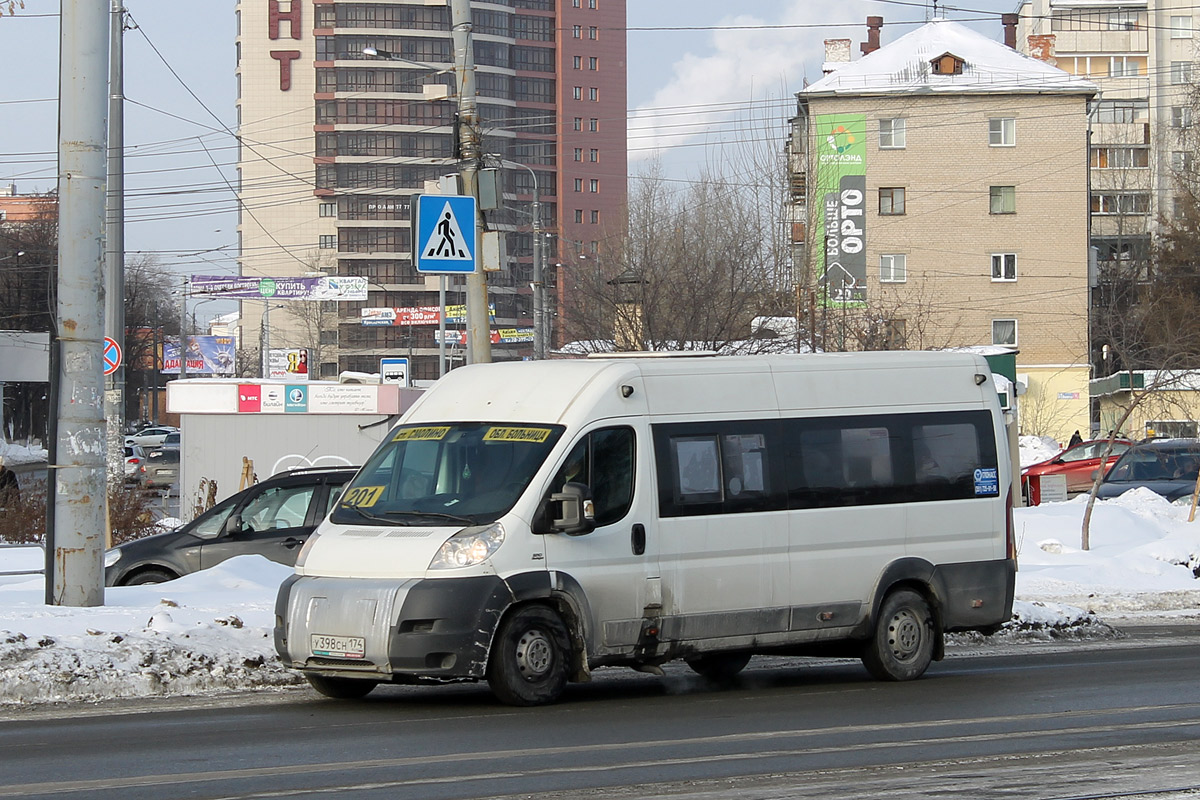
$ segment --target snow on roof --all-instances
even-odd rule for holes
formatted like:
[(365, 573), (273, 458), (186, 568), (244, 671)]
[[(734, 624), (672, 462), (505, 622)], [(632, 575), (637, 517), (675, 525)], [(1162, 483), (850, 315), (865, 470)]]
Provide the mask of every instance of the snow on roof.
[[(842, 65), (835, 71), (798, 93), (799, 97), (816, 97), (867, 94), (938, 93), (1034, 93), (1095, 94), (1099, 88), (1092, 82), (1020, 53), (961, 24), (943, 19), (936, 19), (856, 61)], [(961, 74), (935, 74), (930, 61), (949, 53), (964, 62)]]

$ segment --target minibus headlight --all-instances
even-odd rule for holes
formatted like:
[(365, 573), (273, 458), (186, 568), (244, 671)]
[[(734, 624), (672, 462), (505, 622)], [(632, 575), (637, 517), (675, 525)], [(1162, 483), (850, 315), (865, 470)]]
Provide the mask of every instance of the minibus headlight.
[(307, 558), (313, 547), (319, 535), (315, 529), (302, 546), (297, 558), (294, 566), (298, 569), (303, 567)]
[(499, 522), (490, 525), (465, 528), (448, 539), (441, 547), (429, 565), (429, 569), (454, 569), (478, 565), (494, 554), (505, 538), (504, 528)]
[(123, 554), (119, 548), (113, 548), (105, 551), (104, 562), (104, 567), (109, 568), (117, 564)]

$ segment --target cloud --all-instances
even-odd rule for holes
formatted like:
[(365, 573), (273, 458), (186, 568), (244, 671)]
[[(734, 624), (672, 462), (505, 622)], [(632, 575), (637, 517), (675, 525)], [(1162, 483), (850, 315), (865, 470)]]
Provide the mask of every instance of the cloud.
[[(801, 88), (806, 74), (810, 82), (820, 76), (825, 38), (853, 38), (855, 53), (866, 35), (865, 20), (869, 13), (879, 13), (865, 0), (789, 0), (774, 17), (745, 14), (726, 17), (717, 24), (746, 27), (742, 30), (712, 31), (707, 52), (692, 52), (674, 62), (668, 80), (650, 99), (632, 111), (629, 124), (629, 154), (632, 161), (653, 157), (663, 150), (682, 146), (735, 141), (745, 136), (743, 122), (753, 105), (756, 116), (790, 117), (794, 110), (793, 93)], [(834, 23), (856, 23), (855, 27), (769, 28), (762, 26)]]

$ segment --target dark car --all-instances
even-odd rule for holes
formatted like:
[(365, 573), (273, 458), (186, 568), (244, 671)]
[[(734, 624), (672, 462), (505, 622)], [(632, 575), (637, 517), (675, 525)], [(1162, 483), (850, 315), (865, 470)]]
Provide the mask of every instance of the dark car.
[[(1108, 446), (1108, 439), (1101, 439), (1081, 443), (1065, 449), (1052, 458), (1024, 467), (1021, 472), (1022, 490), (1030, 504), (1037, 505), (1039, 497), (1029, 495), (1031, 476), (1060, 475), (1066, 476), (1066, 488), (1069, 495), (1091, 490), (1093, 482), (1093, 474), (1101, 467), (1103, 454)], [(1117, 457), (1130, 448), (1132, 443), (1125, 439), (1116, 439), (1113, 443), (1111, 455), (1104, 462), (1109, 468), (1116, 463)], [(1035, 481), (1034, 495), (1037, 494)]]
[(173, 531), (131, 541), (108, 550), (105, 557), (105, 584), (111, 586), (157, 583), (214, 566), (231, 557), (248, 554), (258, 554), (285, 565), (293, 566), (301, 547), (341, 494), (341, 490), (357, 471), (357, 467), (323, 467), (300, 469), (277, 475), (231, 496), (191, 522)]
[(176, 449), (164, 449), (157, 447), (148, 450), (146, 460), (144, 461), (145, 471), (143, 477), (142, 486), (146, 488), (168, 488), (178, 481), (180, 468), (180, 451)]
[(1109, 471), (1099, 489), (1098, 497), (1106, 499), (1116, 497), (1133, 488), (1140, 487), (1148, 488), (1171, 501), (1190, 496), (1195, 489), (1200, 462), (1200, 439), (1188, 438), (1177, 438), (1146, 441), (1135, 445), (1125, 452)]

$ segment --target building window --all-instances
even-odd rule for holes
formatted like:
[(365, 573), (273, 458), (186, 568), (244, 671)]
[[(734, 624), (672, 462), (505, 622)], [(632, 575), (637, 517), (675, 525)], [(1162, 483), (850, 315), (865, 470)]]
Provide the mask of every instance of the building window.
[(598, 100), (598, 87), (589, 87), (589, 100), (594, 102)]
[(589, 118), (589, 131), (594, 132), (598, 131), (598, 118)]
[(1141, 59), (1130, 56), (1111, 56), (1109, 62), (1109, 77), (1137, 77), (1140, 73)]
[(594, 256), (598, 253), (598, 241), (590, 241), (589, 244), (589, 248), (590, 254)]
[(594, 40), (598, 40), (598, 28), (595, 26), (589, 26), (589, 39)]
[(337, 249), (337, 235), (319, 235), (319, 249)]
[(904, 118), (879, 119), (879, 148), (884, 149), (903, 149), (906, 145), (906, 122)]
[(906, 255), (902, 254), (885, 254), (880, 256), (880, 282), (889, 283), (899, 283), (906, 282)]
[(1170, 77), (1171, 83), (1177, 85), (1191, 82), (1191, 63), (1187, 61), (1172, 61), (1170, 67)]
[(890, 350), (897, 350), (906, 349), (907, 345), (906, 328), (906, 320), (902, 319), (890, 319), (885, 321), (885, 346)]
[(577, 55), (573, 57), (573, 68), (577, 70), (582, 69), (582, 57)]
[(582, 100), (582, 87), (576, 85), (573, 89), (573, 100)]
[(1139, 21), (1139, 15), (1137, 11), (1118, 10), (1108, 13), (1108, 29), (1111, 31), (1121, 31), (1136, 30), (1140, 28)]
[(572, 30), (573, 38), (579, 39), (582, 38), (582, 25), (574, 25)]
[(580, 8), (581, 6), (581, 0), (572, 0), (572, 4), (574, 8)]
[(1190, 173), (1193, 163), (1193, 154), (1189, 151), (1173, 151), (1171, 155), (1171, 162), (1172, 170), (1180, 174)]
[(589, 160), (594, 163), (598, 161), (598, 157), (599, 153), (598, 149), (592, 148), (589, 152)]
[(905, 189), (902, 187), (885, 187), (879, 189), (879, 215), (901, 215), (905, 214)]
[(1102, 100), (1095, 105), (1094, 121), (1101, 123), (1125, 123), (1144, 122), (1148, 120), (1148, 100), (1130, 99), (1128, 100)]
[(1016, 346), (1018, 341), (1017, 332), (1017, 320), (1013, 319), (997, 319), (992, 321), (992, 345)]
[(590, 213), (590, 220), (591, 224), (598, 224), (599, 220), (599, 210), (592, 210)]
[(583, 192), (583, 178), (574, 178), (574, 192)]
[(597, 0), (588, 0), (588, 8), (592, 10), (597, 9)]
[(593, 71), (598, 70), (598, 57), (589, 57), (589, 69)]
[(1144, 168), (1148, 167), (1148, 147), (1096, 147), (1091, 150), (1090, 164), (1092, 168), (1107, 169)]
[(1192, 121), (1192, 108), (1185, 106), (1176, 106), (1171, 108), (1172, 128), (1182, 129), (1191, 127)]
[(580, 162), (584, 159), (582, 157), (583, 153), (583, 148), (574, 148), (574, 161)]
[(599, 180), (594, 178), (590, 179), (589, 186), (590, 192), (595, 193), (599, 192)]
[(1015, 186), (990, 186), (990, 214), (1011, 214), (1015, 213)]
[(574, 219), (575, 223), (583, 224), (583, 209), (576, 209), (574, 213)]
[(1192, 16), (1170, 16), (1171, 39), (1187, 39), (1192, 38)]
[(1017, 277), (1017, 256), (1013, 253), (1003, 253), (1001, 254), (992, 254), (991, 261), (992, 281), (1015, 281)]
[(319, 217), (337, 217), (337, 203), (323, 202), (319, 204)]
[(1150, 213), (1150, 197), (1148, 193), (1099, 193), (1091, 195), (1091, 210), (1094, 215), (1146, 215)]
[(1015, 146), (1015, 118), (993, 118), (989, 120), (989, 146)]
[(573, 129), (576, 131), (582, 131), (582, 118), (576, 117), (573, 121)]

